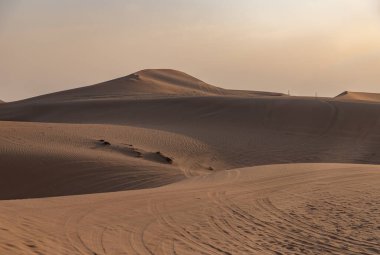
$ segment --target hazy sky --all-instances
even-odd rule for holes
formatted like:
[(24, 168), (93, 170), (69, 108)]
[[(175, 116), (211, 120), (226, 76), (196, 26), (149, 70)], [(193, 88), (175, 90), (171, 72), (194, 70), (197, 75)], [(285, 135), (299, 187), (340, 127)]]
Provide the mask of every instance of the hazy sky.
[(181, 70), (214, 85), (228, 88), (288, 92), (297, 95), (314, 95), (333, 96), (345, 90), (380, 92), (380, 1), (368, 0), (158, 0), (0, 0), (0, 99), (9, 101), (60, 90), (92, 84), (126, 75), (144, 68), (169, 68)]

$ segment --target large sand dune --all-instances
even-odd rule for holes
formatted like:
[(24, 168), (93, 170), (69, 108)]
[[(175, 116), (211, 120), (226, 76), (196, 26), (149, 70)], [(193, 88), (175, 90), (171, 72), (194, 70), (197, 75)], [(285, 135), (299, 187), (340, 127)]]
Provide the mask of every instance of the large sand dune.
[(85, 87), (40, 96), (26, 100), (29, 102), (49, 102), (85, 100), (119, 99), (156, 98), (176, 96), (216, 96), (223, 95), (238, 96), (242, 95), (261, 96), (280, 96), (284, 94), (278, 93), (228, 90), (210, 85), (194, 77), (179, 71), (167, 69), (150, 69), (137, 72), (124, 77)]
[[(151, 187), (171, 182), (184, 175), (188, 176), (208, 173), (212, 170), (219, 170), (258, 165), (281, 163), (330, 162), (379, 164), (380, 160), (380, 124), (379, 119), (380, 105), (307, 99), (259, 99), (215, 97), (197, 97), (195, 98), (140, 100), (123, 100), (115, 102), (101, 101), (101, 102), (53, 104), (22, 107), (0, 109), (0, 116), (10, 109), (6, 116), (12, 116), (11, 120), (78, 123), (82, 124), (67, 124), (3, 122), (1, 135), (2, 158), (8, 159), (1, 171), (14, 173), (1, 179), (2, 199), (77, 194), (133, 189), (140, 187)], [(134, 149), (150, 156), (159, 150), (166, 156), (174, 159), (174, 164), (166, 164), (142, 158)], [(18, 182), (20, 173), (29, 176), (45, 176), (33, 180), (43, 180), (51, 185), (38, 184), (39, 189), (32, 192), (35, 181), (24, 183)], [(147, 178), (157, 178), (142, 185), (143, 178), (139, 176), (131, 177), (129, 170), (134, 176), (137, 169)], [(105, 146), (99, 143), (100, 138), (110, 142), (112, 146)], [(75, 178), (81, 179), (79, 186), (76, 181), (69, 181)], [(170, 167), (170, 172), (162, 171)], [(163, 182), (161, 176), (167, 176)], [(85, 164), (75, 163), (79, 160)], [(51, 187), (55, 187), (53, 193)]]
[[(179, 71), (159, 69), (141, 71), (122, 78), (90, 86), (3, 104), (0, 108), (0, 199), (9, 201), (0, 201), (0, 254), (351, 254), (379, 254), (380, 240), (379, 167), (373, 164), (380, 164), (380, 106), (374, 95), (327, 98), (289, 97), (280, 93), (237, 91), (218, 88)], [(310, 163), (346, 163), (342, 164), (314, 164)]]

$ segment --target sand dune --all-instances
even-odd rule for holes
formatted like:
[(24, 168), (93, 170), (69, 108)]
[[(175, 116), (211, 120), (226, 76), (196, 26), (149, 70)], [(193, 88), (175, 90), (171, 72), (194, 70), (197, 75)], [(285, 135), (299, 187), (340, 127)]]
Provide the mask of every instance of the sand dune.
[(200, 97), (189, 97), (131, 100), (117, 99), (97, 101), (75, 101), (51, 103), (9, 103), (0, 109), (0, 120), (47, 122), (65, 123), (134, 125), (135, 126), (157, 127), (165, 129), (178, 129), (178, 126), (198, 125), (207, 126), (211, 125), (218, 126), (226, 124), (233, 124), (238, 127), (270, 130), (295, 131), (319, 134), (329, 132), (352, 134), (366, 132), (377, 132), (377, 122), (380, 105), (363, 102), (344, 102), (327, 99), (276, 97), (255, 98), (243, 97)]
[[(152, 187), (176, 181), (179, 177), (211, 173), (210, 169), (215, 171), (240, 167), (280, 163), (315, 163), (328, 162), (380, 164), (380, 124), (379, 119), (380, 105), (308, 99), (260, 99), (217, 97), (195, 97), (197, 98), (133, 100), (49, 104), (9, 107), (0, 110), (0, 118), (25, 121), (79, 123), (83, 124), (43, 124), (2, 122), (1, 138), (2, 156), (7, 163), (3, 171), (14, 173), (0, 180), (2, 199), (79, 194)], [(134, 148), (151, 154), (160, 151), (169, 157), (174, 157), (174, 164), (169, 166), (158, 162), (137, 158), (136, 153), (129, 148), (128, 144), (132, 144)], [(28, 176), (41, 176), (25, 183), (18, 183), (18, 176), (24, 174)], [(111, 142), (112, 146), (105, 147), (98, 144), (99, 138)], [(51, 185), (42, 185), (38, 180), (43, 180)], [(77, 163), (78, 159), (86, 163), (81, 164)], [(56, 171), (51, 173), (52, 165)], [(136, 171), (145, 176), (136, 175)], [(78, 181), (69, 181), (77, 177)], [(3, 115), (13, 116), (9, 119)], [(53, 193), (51, 187), (56, 187)], [(36, 185), (39, 189), (33, 190)]]
[[(19, 102), (8, 103), (0, 109), (0, 120), (14, 121), (1, 123), (2, 131), (0, 135), (4, 177), (0, 181), (1, 199), (40, 197), (80, 194), (154, 187), (173, 182), (186, 176), (207, 174), (214, 171), (259, 165), (282, 163), (320, 163), (327, 162), (379, 164), (380, 139), (379, 104), (337, 101), (333, 99), (265, 96), (261, 97), (221, 95), (177, 96), (153, 98), (127, 97), (108, 97), (116, 92), (121, 93), (120, 82), (111, 82), (106, 85), (97, 85), (39, 97)], [(137, 73), (140, 80), (152, 79), (156, 90), (162, 91), (163, 87), (157, 84), (158, 79), (180, 84), (176, 87), (195, 89), (195, 83), (200, 91), (222, 91), (180, 72), (163, 70), (148, 70)], [(174, 164), (164, 164), (151, 159), (158, 150), (174, 160)], [(111, 146), (99, 145), (99, 138), (111, 142)], [(47, 124), (20, 123), (15, 121), (42, 122)], [(28, 177), (26, 182), (19, 182), (19, 175)], [(153, 90), (141, 83), (140, 90)], [(104, 98), (100, 99), (95, 93), (103, 93)], [(133, 74), (124, 79), (135, 79)], [(128, 83), (127, 88), (135, 86)], [(93, 97), (88, 97), (90, 90)]]
[[(291, 97), (276, 93), (241, 91), (228, 90), (209, 85), (193, 77), (179, 71), (160, 69), (158, 70), (144, 70), (128, 76), (103, 83), (95, 85), (41, 96), (17, 102), (8, 103), (0, 109), (0, 120), (19, 121), (94, 124), (106, 124), (127, 125), (172, 131), (190, 135), (182, 129), (199, 127), (207, 128), (233, 125), (238, 128), (282, 131), (322, 135), (331, 134), (340, 136), (344, 135), (357, 136), (378, 134), (378, 116), (380, 105), (362, 101), (353, 101), (341, 100), (344, 96), (332, 99), (324, 98)], [(376, 98), (376, 93), (371, 96)]]
[(379, 254), (380, 250), (379, 210), (380, 178), (380, 168), (376, 166), (323, 164), (302, 164), (270, 166), (225, 171), (202, 177), (194, 178), (161, 188), (135, 191), (57, 198), (0, 202), (0, 220), (2, 224), (0, 230), (0, 253), (5, 254), (263, 254)]
[(278, 93), (230, 90), (224, 89), (210, 85), (194, 77), (179, 71), (167, 69), (147, 69), (119, 78), (94, 85), (40, 96), (25, 100), (28, 102), (51, 102), (85, 100), (121, 99), (156, 98), (178, 96), (217, 96), (221, 95), (240, 96), (280, 96), (284, 94)]
[(380, 102), (380, 94), (378, 93), (371, 93), (359, 92), (355, 92), (345, 91), (336, 97), (336, 99), (341, 100), (357, 100), (373, 102)]
[(379, 254), (380, 238), (379, 168), (380, 158), (380, 104), (376, 103), (377, 96), (351, 92), (335, 98), (288, 97), (280, 93), (227, 90), (210, 85), (179, 71), (161, 69), (157, 70), (145, 70), (114, 80), (86, 87), (46, 95), (0, 105), (0, 200), (0, 233), (0, 254), (351, 254)]
[[(92, 193), (154, 187), (177, 181), (188, 176), (208, 174), (213, 171), (263, 164), (301, 162), (331, 162), (374, 163), (378, 162), (379, 142), (376, 136), (360, 138), (325, 136), (311, 136), (307, 134), (256, 131), (250, 133), (249, 130), (227, 128), (226, 132), (218, 131), (208, 135), (200, 130), (195, 130), (187, 136), (176, 133), (136, 127), (104, 125), (88, 125), (0, 122), (0, 159), (1, 163), (0, 198), (5, 199), (41, 197)], [(157, 151), (174, 160), (169, 164), (156, 155)], [(111, 146), (105, 146), (99, 142), (100, 138), (110, 142)]]
[[(200, 141), (187, 137), (162, 131), (120, 126), (92, 125), (44, 124), (30, 123), (0, 122), (0, 160), (1, 164), (0, 173), (2, 177), (0, 181), (0, 199), (8, 199), (57, 196), (156, 187), (183, 179), (187, 173), (188, 169), (206, 169), (207, 165), (202, 166), (202, 163), (210, 161), (211, 149)], [(109, 146), (98, 140), (104, 140), (110, 143)], [(167, 162), (165, 157), (171, 158), (172, 162)]]

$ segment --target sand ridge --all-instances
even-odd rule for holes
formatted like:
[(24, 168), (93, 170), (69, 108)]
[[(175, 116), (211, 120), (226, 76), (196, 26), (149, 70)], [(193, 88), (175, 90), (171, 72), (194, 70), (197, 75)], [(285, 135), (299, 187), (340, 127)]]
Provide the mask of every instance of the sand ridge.
[(380, 102), (380, 94), (378, 93), (374, 93), (358, 92), (354, 92), (346, 91), (336, 96), (338, 97), (334, 97), (338, 100), (355, 100), (373, 102)]
[(284, 95), (280, 93), (262, 92), (248, 91), (230, 90), (217, 87), (206, 83), (185, 73), (179, 71), (168, 69), (146, 69), (126, 76), (97, 84), (49, 94), (35, 97), (21, 101), (31, 102), (35, 103), (48, 102), (75, 101), (92, 100), (117, 99), (125, 99), (154, 98), (186, 96), (218, 96), (222, 95), (237, 96), (280, 96)]

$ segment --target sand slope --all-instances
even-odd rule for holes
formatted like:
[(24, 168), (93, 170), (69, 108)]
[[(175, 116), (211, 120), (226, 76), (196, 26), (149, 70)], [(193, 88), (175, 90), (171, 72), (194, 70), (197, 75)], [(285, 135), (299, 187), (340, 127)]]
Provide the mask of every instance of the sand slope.
[(154, 99), (128, 100), (118, 99), (95, 101), (75, 101), (52, 103), (17, 103), (7, 104), (0, 109), (0, 120), (22, 121), (93, 124), (92, 123), (142, 126), (166, 129), (178, 129), (182, 126), (196, 125), (220, 127), (221, 124), (234, 125), (239, 128), (248, 128), (272, 130), (295, 131), (320, 134), (330, 132), (352, 134), (366, 132), (377, 132), (378, 119), (380, 108), (379, 104), (355, 102), (344, 102), (327, 99), (316, 100), (312, 98), (267, 97), (263, 98), (231, 97), (185, 97)]
[[(197, 79), (177, 71), (163, 70), (148, 70), (138, 72), (138, 85), (128, 80), (137, 78), (133, 75), (121, 79), (128, 79), (126, 83), (118, 81), (48, 95), (19, 102), (8, 103), (0, 108), (0, 119), (13, 122), (0, 122), (0, 143), (3, 178), (0, 179), (1, 199), (80, 194), (154, 187), (173, 182), (186, 176), (200, 175), (226, 169), (280, 163), (311, 163), (328, 162), (380, 164), (380, 105), (361, 101), (338, 101), (334, 99), (278, 96), (226, 95), (215, 95), (223, 90), (203, 83)], [(165, 89), (169, 85), (178, 89), (169, 97), (144, 98), (132, 95), (136, 89), (145, 90), (157, 96), (160, 92), (167, 93)], [(166, 164), (154, 154), (159, 151), (164, 155), (174, 159), (174, 164)], [(198, 95), (184, 96), (181, 89), (197, 90)], [(99, 139), (110, 141), (112, 146), (101, 146)], [(15, 121), (44, 122), (39, 124), (14, 122)], [(25, 182), (19, 182), (19, 176), (26, 176)], [(155, 80), (148, 84), (147, 79)], [(123, 96), (123, 91), (130, 94)]]
[[(74, 102), (21, 105), (17, 104), (4, 106), (0, 111), (0, 119), (4, 120), (21, 121), (69, 123), (126, 125), (131, 126), (163, 130), (168, 132), (180, 134), (200, 140), (217, 148), (231, 148), (230, 153), (264, 153), (257, 157), (251, 157), (251, 163), (278, 163), (277, 156), (273, 162), (263, 160), (268, 153), (287, 153), (292, 154), (284, 156), (282, 161), (292, 155), (292, 161), (298, 158), (301, 162), (305, 160), (303, 154), (304, 149), (314, 150), (315, 161), (329, 160), (329, 153), (348, 152), (347, 156), (331, 158), (340, 162), (347, 162), (347, 158), (353, 160), (371, 163), (379, 162), (377, 157), (380, 134), (380, 104), (349, 102), (341, 102), (328, 99), (317, 100), (306, 98), (255, 98), (205, 97), (129, 100), (117, 100), (89, 102)], [(246, 152), (239, 151), (246, 148)]]
[[(289, 99), (275, 100), (257, 99), (205, 98), (192, 98), (128, 101), (89, 103), (41, 106), (41, 108), (18, 108), (22, 113), (18, 116), (13, 111), (9, 112), (16, 118), (31, 121), (84, 123), (86, 124), (68, 124), (0, 122), (0, 147), (2, 151), (2, 173), (10, 173), (0, 180), (1, 199), (78, 194), (122, 190), (157, 186), (175, 181), (182, 177), (209, 173), (213, 171), (258, 165), (281, 163), (330, 162), (380, 164), (380, 104), (363, 104), (303, 99)], [(158, 151), (175, 160), (173, 165), (138, 157), (134, 150), (144, 152), (149, 157)], [(112, 146), (104, 146), (99, 143), (99, 138), (111, 142)], [(19, 175), (29, 176), (27, 183), (19, 182)], [(91, 123), (106, 123), (96, 125)]]
[(100, 84), (4, 104), (0, 108), (0, 240), (0, 254), (244, 254), (380, 254), (380, 167), (372, 164), (380, 164), (380, 104), (366, 100), (356, 94), (332, 99), (323, 98), (291, 97), (276, 93), (225, 90), (212, 86), (181, 72), (162, 70), (144, 70), (128, 76)]
[(355, 92), (345, 91), (336, 97), (336, 99), (341, 100), (356, 100), (374, 102), (380, 102), (380, 94), (378, 93), (371, 93), (359, 92)]
[[(202, 163), (210, 161), (210, 150), (206, 144), (191, 138), (162, 131), (128, 127), (99, 125), (70, 125), (0, 122), (0, 160), (1, 164), (0, 173), (2, 177), (0, 181), (0, 199), (6, 199), (40, 197), (56, 196), (146, 188), (159, 186), (183, 179), (187, 173), (187, 169), (205, 169)], [(106, 145), (98, 140), (105, 140), (112, 145)], [(170, 158), (173, 162), (168, 162), (166, 157)]]
[(0, 202), (0, 237), (0, 253), (5, 254), (270, 254), (380, 254), (379, 204), (380, 187), (380, 168), (376, 166), (324, 164), (320, 165), (302, 164), (300, 165), (283, 165), (231, 170), (192, 179), (156, 189), (59, 198)]
[(232, 95), (237, 96), (241, 95), (264, 96), (281, 96), (281, 93), (229, 90), (210, 85), (200, 80), (185, 73), (179, 71), (167, 69), (147, 69), (131, 74), (127, 76), (85, 87), (58, 92), (27, 99), (28, 102), (51, 102), (85, 100), (120, 99), (152, 98), (156, 98), (176, 96), (205, 96)]

